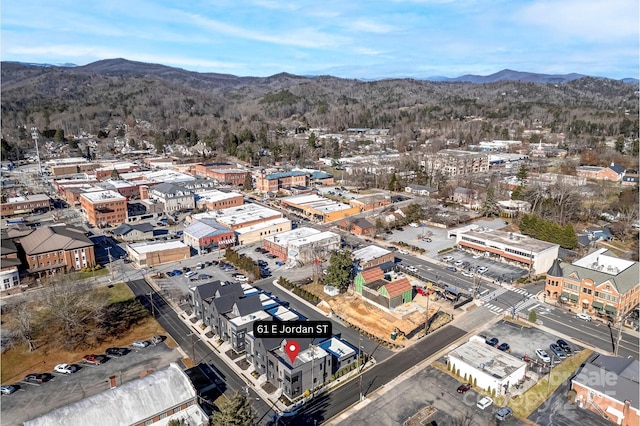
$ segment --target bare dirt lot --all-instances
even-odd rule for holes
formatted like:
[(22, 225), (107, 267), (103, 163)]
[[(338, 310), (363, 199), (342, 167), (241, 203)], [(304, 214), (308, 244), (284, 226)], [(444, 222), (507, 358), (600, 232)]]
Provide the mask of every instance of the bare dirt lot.
[[(418, 295), (412, 304), (415, 304), (413, 312), (399, 318), (365, 301), (359, 296), (348, 292), (334, 297), (329, 296), (323, 292), (322, 284), (308, 284), (304, 288), (324, 299), (334, 312), (344, 319), (355, 325), (384, 340), (390, 340), (390, 335), (396, 328), (407, 334), (425, 322), (426, 316), (426, 297)], [(438, 309), (438, 304), (431, 303), (429, 307), (429, 315), (433, 315)], [(435, 323), (432, 328), (438, 327)]]

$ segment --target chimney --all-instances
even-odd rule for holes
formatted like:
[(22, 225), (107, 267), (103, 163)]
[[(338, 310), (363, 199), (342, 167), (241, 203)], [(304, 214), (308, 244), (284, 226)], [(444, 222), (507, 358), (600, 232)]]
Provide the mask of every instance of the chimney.
[(140, 198), (143, 200), (150, 198), (148, 196), (149, 187), (146, 185), (141, 185), (140, 188)]
[(109, 377), (110, 390), (116, 387), (116, 377), (117, 376), (113, 375)]

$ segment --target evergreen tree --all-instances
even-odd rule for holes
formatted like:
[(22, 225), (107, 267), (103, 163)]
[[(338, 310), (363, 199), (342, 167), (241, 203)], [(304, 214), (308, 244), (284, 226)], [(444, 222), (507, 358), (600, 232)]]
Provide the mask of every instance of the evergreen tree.
[(488, 217), (496, 217), (499, 213), (499, 208), (495, 198), (495, 190), (493, 185), (490, 185), (487, 190), (486, 198), (481, 210), (483, 216)]
[(567, 223), (563, 230), (562, 235), (562, 242), (558, 243), (564, 248), (571, 249), (575, 248), (578, 244), (578, 240), (576, 232), (571, 223)]
[(311, 132), (311, 133), (308, 138), (308, 144), (309, 148), (314, 149), (316, 148), (316, 144), (317, 138), (314, 132)]
[(397, 177), (395, 173), (394, 172), (388, 184), (388, 189), (389, 191), (393, 191), (396, 190), (396, 187), (398, 183)]
[(353, 269), (353, 261), (351, 252), (344, 250), (346, 251), (335, 251), (331, 254), (329, 266), (327, 268), (327, 275), (325, 281), (328, 284), (341, 289), (342, 290), (347, 289), (352, 279)]
[(511, 198), (513, 200), (522, 200), (524, 199), (523, 188), (522, 186), (518, 186), (512, 191)]
[(219, 411), (213, 413), (211, 417), (212, 424), (218, 426), (250, 426), (254, 424), (256, 416), (247, 397), (243, 394), (236, 392), (230, 399), (222, 401), (219, 405)]
[(249, 171), (245, 176), (244, 182), (243, 185), (243, 190), (246, 191), (250, 191), (254, 189), (253, 184), (252, 174)]
[(516, 177), (518, 180), (520, 185), (524, 185), (523, 184), (528, 176), (528, 170), (524, 163), (522, 163), (516, 175)]
[(54, 140), (57, 142), (62, 142), (65, 140), (64, 131), (64, 130), (59, 128), (55, 130)]

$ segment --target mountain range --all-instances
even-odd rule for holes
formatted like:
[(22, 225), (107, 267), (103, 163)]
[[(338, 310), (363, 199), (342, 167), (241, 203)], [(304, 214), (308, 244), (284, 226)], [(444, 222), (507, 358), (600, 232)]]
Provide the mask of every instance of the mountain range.
[[(75, 68), (102, 73), (132, 74), (147, 73), (167, 77), (171, 75), (175, 77), (177, 73), (191, 73), (196, 74), (200, 77), (209, 76), (217, 81), (224, 80), (236, 81), (242, 79), (251, 79), (256, 77), (240, 77), (228, 74), (212, 73), (200, 73), (163, 65), (146, 63), (117, 58), (97, 61), (86, 65), (80, 66), (70, 63), (58, 64), (18, 63), (25, 66), (48, 67)], [(433, 76), (422, 78), (417, 77), (412, 79), (439, 82), (464, 82), (480, 84), (492, 83), (504, 81), (514, 81), (544, 84), (562, 84), (585, 77), (588, 75), (575, 73), (563, 74), (547, 74), (527, 72), (505, 69), (489, 75), (466, 74), (458, 77)], [(640, 81), (635, 78), (625, 78), (620, 80), (625, 83), (638, 85)], [(281, 73), (274, 76), (289, 75), (294, 78), (302, 77), (285, 73)], [(385, 80), (389, 78), (380, 78), (378, 79), (367, 79), (367, 81)], [(303, 76), (311, 78), (318, 76), (313, 75)]]

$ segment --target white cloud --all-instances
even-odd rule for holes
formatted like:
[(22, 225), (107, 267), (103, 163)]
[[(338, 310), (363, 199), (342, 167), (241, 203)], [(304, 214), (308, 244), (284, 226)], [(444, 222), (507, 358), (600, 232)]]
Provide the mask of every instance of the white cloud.
[(356, 47), (358, 48), (354, 48), (354, 52), (359, 54), (375, 56), (383, 54), (384, 52), (380, 50), (371, 49), (366, 47)]
[(348, 24), (352, 29), (363, 32), (382, 34), (391, 32), (394, 30), (394, 26), (374, 22), (360, 19)]
[(586, 40), (609, 41), (613, 38), (632, 37), (638, 38), (639, 23), (638, 18), (638, 0), (585, 1), (581, 0), (540, 0), (526, 6), (519, 10), (514, 18), (544, 28), (552, 34), (546, 33), (547, 36), (576, 36)]

